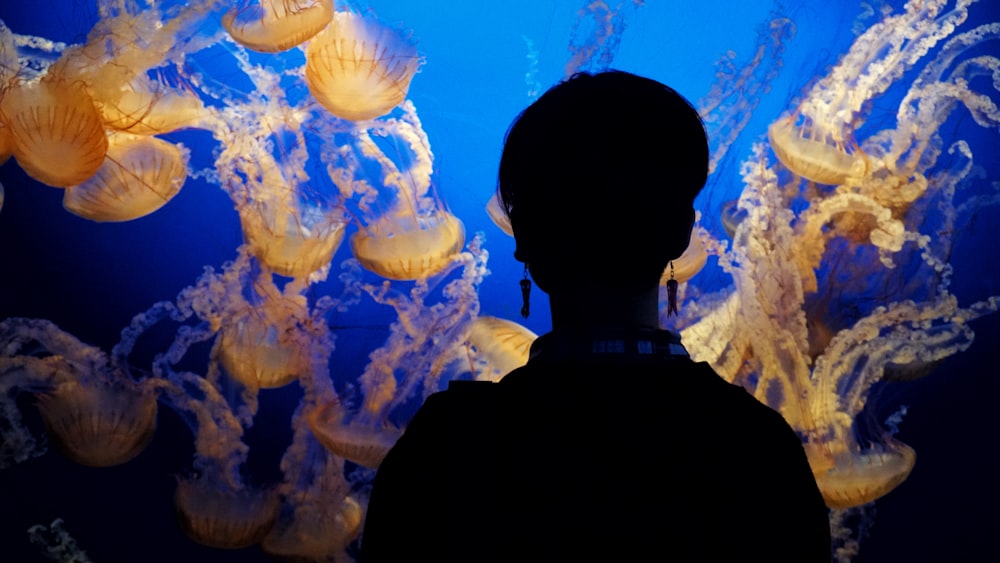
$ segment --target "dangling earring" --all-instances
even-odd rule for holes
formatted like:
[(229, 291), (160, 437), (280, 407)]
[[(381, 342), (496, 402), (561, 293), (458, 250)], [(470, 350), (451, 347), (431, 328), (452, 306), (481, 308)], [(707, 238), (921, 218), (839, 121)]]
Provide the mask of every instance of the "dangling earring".
[(670, 267), (670, 279), (666, 282), (668, 303), (668, 310), (667, 312), (668, 316), (678, 314), (677, 292), (679, 283), (675, 280), (673, 261), (670, 261), (669, 265)]
[(525, 264), (523, 276), (522, 280), (520, 280), (520, 285), (522, 296), (523, 306), (522, 304), (521, 314), (523, 318), (528, 318), (530, 311), (530, 295), (532, 284), (531, 280), (529, 278), (528, 265)]

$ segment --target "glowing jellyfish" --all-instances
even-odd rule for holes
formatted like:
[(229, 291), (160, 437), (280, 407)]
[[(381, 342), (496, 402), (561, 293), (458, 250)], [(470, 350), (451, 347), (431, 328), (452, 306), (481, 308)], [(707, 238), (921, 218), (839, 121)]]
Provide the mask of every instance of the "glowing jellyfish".
[(352, 121), (369, 120), (388, 113), (406, 98), (410, 82), (420, 63), (414, 43), (400, 30), (389, 28), (374, 20), (348, 11), (337, 11), (328, 28), (315, 36), (306, 49), (306, 79), (310, 91), (319, 103), (335, 116)]
[(103, 162), (109, 145), (101, 117), (85, 87), (80, 84), (57, 80), (43, 80), (36, 82), (18, 84), (6, 90), (0, 100), (0, 118), (9, 129), (14, 141), (14, 157), (25, 172), (37, 180), (50, 186), (63, 188), (82, 183), (95, 174)]
[(223, 324), (218, 337), (218, 357), (227, 374), (241, 382), (246, 387), (252, 389), (282, 387), (310, 370), (309, 355), (304, 352), (310, 345), (309, 336), (302, 327), (308, 322), (305, 304), (298, 300), (281, 296), (264, 298), (262, 303), (250, 305)]
[(331, 452), (351, 462), (374, 469), (378, 467), (383, 459), (402, 433), (399, 429), (387, 424), (372, 426), (361, 423), (351, 424), (346, 413), (337, 400), (308, 413), (308, 425), (318, 441)]
[(668, 265), (661, 278), (661, 285), (665, 284), (671, 277), (679, 283), (683, 283), (688, 281), (704, 268), (708, 259), (708, 254), (701, 237), (702, 228), (696, 227), (691, 235), (689, 243), (681, 256), (672, 261), (672, 265)]
[(498, 381), (511, 371), (526, 364), (528, 359), (530, 347), (537, 335), (525, 327), (513, 321), (491, 316), (478, 316), (471, 325), (469, 334), (470, 360), (475, 380)]
[(205, 114), (206, 110), (203, 102), (197, 95), (185, 89), (174, 88), (162, 83), (141, 76), (113, 97), (99, 102), (98, 107), (107, 127), (116, 130), (139, 135), (158, 135), (197, 125)]
[(364, 512), (361, 504), (351, 496), (344, 496), (340, 502), (330, 502), (319, 508), (313, 507), (311, 511), (295, 519), (292, 525), (280, 532), (276, 529), (261, 541), (261, 550), (275, 558), (286, 561), (326, 561), (331, 555), (343, 552), (360, 535)]
[(95, 467), (115, 466), (131, 460), (144, 450), (155, 433), (157, 406), (156, 395), (131, 384), (81, 383), (70, 381), (60, 384), (54, 391), (39, 395), (38, 407), (48, 432), (62, 453), (77, 463)]
[(850, 49), (830, 72), (813, 86), (795, 112), (776, 121), (768, 128), (768, 137), (775, 154), (787, 168), (799, 176), (823, 184), (842, 184), (851, 179), (860, 179), (871, 170), (881, 167), (881, 163), (872, 163), (853, 139), (855, 125), (862, 121), (860, 113), (873, 98), (882, 94), (910, 68), (918, 62), (938, 41), (952, 33), (967, 18), (970, 2), (958, 2), (953, 10), (940, 14), (948, 0), (931, 0), (924, 2), (908, 2), (902, 13), (887, 17), (869, 28), (854, 41)]
[(9, 127), (5, 126), (0, 119), (0, 165), (2, 165), (12, 156), (14, 149), (14, 141)]
[(890, 439), (876, 450), (840, 459), (832, 459), (827, 462), (816, 460), (821, 457), (813, 454), (809, 458), (818, 485), (828, 507), (835, 509), (844, 509), (864, 505), (886, 495), (907, 479), (916, 461), (916, 453), (912, 448), (900, 442)]
[(243, 0), (238, 7), (232, 9), (223, 16), (222, 25), (235, 41), (255, 51), (270, 53), (286, 51), (308, 40), (326, 27), (333, 17), (334, 9), (332, 0)]
[(276, 200), (263, 200), (243, 206), (240, 211), (241, 224), (245, 239), (250, 250), (264, 265), (279, 274), (290, 277), (303, 278), (328, 265), (343, 239), (346, 222), (338, 209), (324, 212), (317, 208), (306, 207), (302, 212)]
[(849, 178), (859, 178), (864, 175), (868, 168), (868, 159), (852, 139), (847, 139), (845, 134), (836, 127), (807, 118), (797, 123), (797, 116), (793, 115), (777, 120), (768, 129), (768, 138), (775, 154), (783, 164), (796, 174), (812, 181), (825, 184), (841, 184)]
[(155, 137), (145, 137), (119, 133), (110, 136), (106, 160), (92, 177), (78, 185), (68, 187), (64, 192), (63, 203), (65, 209), (78, 216), (98, 222), (120, 222), (133, 220), (155, 212), (172, 199), (180, 190), (187, 177), (187, 154), (179, 146)]
[(238, 549), (256, 544), (269, 532), (277, 516), (279, 501), (275, 491), (247, 488), (235, 489), (208, 476), (180, 479), (175, 494), (175, 506), (181, 528), (192, 539), (201, 544), (217, 548)]
[(487, 203), (486, 208), (487, 214), (496, 226), (509, 236), (514, 236), (510, 222), (499, 201), (499, 197), (495, 192)]
[(388, 220), (380, 220), (357, 231), (351, 238), (351, 246), (355, 257), (367, 269), (381, 276), (396, 280), (412, 280), (424, 278), (440, 271), (453, 262), (462, 249), (465, 241), (464, 224), (450, 212), (440, 210), (426, 216), (408, 217), (398, 217)]

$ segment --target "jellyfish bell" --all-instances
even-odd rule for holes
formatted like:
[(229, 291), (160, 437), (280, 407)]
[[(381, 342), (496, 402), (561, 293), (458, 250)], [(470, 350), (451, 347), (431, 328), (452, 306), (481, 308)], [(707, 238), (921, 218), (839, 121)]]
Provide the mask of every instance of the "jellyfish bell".
[(500, 203), (498, 194), (494, 193), (486, 205), (486, 210), (488, 215), (495, 225), (501, 229), (506, 235), (513, 236), (513, 231), (509, 220)]
[(797, 112), (773, 122), (768, 128), (768, 137), (772, 150), (783, 165), (797, 175), (817, 183), (835, 185), (843, 184), (849, 178), (859, 178), (864, 176), (869, 167), (867, 156), (860, 149), (844, 139), (844, 135), (834, 131), (835, 125), (823, 123), (804, 117), (801, 125), (797, 122), (799, 117)]
[(189, 538), (203, 545), (225, 549), (239, 549), (257, 544), (272, 528), (278, 513), (279, 499), (276, 491), (272, 489), (257, 489), (246, 487), (236, 489), (207, 475), (179, 479), (175, 494), (175, 508), (180, 527)]
[(303, 278), (329, 264), (343, 240), (346, 221), (339, 210), (324, 212), (315, 208), (297, 210), (273, 201), (263, 201), (242, 207), (240, 211), (241, 226), (250, 252), (265, 266), (277, 273), (288, 277)]
[(160, 135), (198, 124), (206, 111), (204, 104), (197, 95), (183, 88), (179, 89), (140, 76), (127, 87), (108, 99), (98, 101), (98, 107), (107, 128), (139, 135)]
[(359, 502), (349, 495), (339, 503), (326, 503), (324, 513), (312, 518), (297, 518), (291, 526), (280, 530), (277, 525), (261, 542), (261, 550), (273, 558), (294, 563), (304, 563), (330, 560), (330, 555), (342, 552), (360, 535), (364, 512)]
[(94, 175), (80, 184), (68, 187), (64, 192), (63, 205), (66, 210), (78, 216), (98, 222), (123, 222), (140, 218), (159, 210), (178, 193), (186, 180), (187, 172), (187, 155), (179, 146), (159, 138), (118, 133), (110, 135), (106, 159)]
[(222, 325), (218, 338), (218, 359), (225, 372), (249, 389), (276, 388), (286, 385), (309, 371), (310, 367), (308, 352), (309, 338), (299, 323), (305, 315), (304, 307), (293, 300), (279, 296), (247, 309)]
[(474, 379), (481, 380), (498, 381), (511, 371), (526, 364), (528, 359), (530, 348), (537, 335), (525, 327), (513, 321), (491, 316), (478, 316), (470, 326), (469, 343), (475, 357), (473, 368)]
[(31, 177), (50, 186), (63, 188), (82, 183), (95, 174), (104, 161), (108, 143), (102, 119), (86, 87), (79, 83), (55, 79), (44, 79), (39, 81), (20, 83), (6, 90), (0, 100), (0, 119), (9, 130), (13, 140), (13, 155), (23, 170)]
[(696, 229), (691, 235), (689, 244), (681, 255), (669, 264), (661, 277), (661, 285), (664, 285), (672, 278), (679, 283), (683, 283), (688, 281), (704, 268), (708, 259), (708, 253)]
[(817, 452), (816, 448), (806, 444), (806, 451), (818, 486), (828, 507), (835, 509), (845, 509), (860, 506), (874, 501), (886, 495), (907, 479), (916, 461), (916, 453), (912, 448), (901, 442), (890, 440), (888, 444), (875, 450), (851, 454), (847, 452), (835, 454), (831, 457)]
[(239, 5), (226, 13), (222, 18), (222, 24), (234, 41), (248, 48), (259, 52), (274, 53), (288, 50), (309, 40), (328, 25), (333, 17), (334, 9), (332, 0), (243, 0)]
[(362, 466), (375, 469), (379, 466), (385, 456), (401, 435), (401, 430), (387, 425), (372, 426), (358, 421), (352, 422), (338, 401), (332, 401), (308, 413), (307, 419), (309, 427), (318, 441), (329, 451), (349, 461)]
[(394, 280), (414, 280), (423, 279), (440, 272), (450, 265), (461, 251), (465, 243), (465, 232), (463, 222), (448, 211), (436, 210), (427, 215), (407, 216), (392, 214), (379, 218), (360, 229), (351, 238), (351, 245), (354, 256), (364, 268), (383, 277)]
[(4, 125), (1, 118), (0, 121), (0, 165), (2, 165), (12, 156), (14, 149), (14, 143), (10, 128)]
[(115, 383), (66, 381), (60, 384), (51, 392), (40, 395), (38, 405), (45, 427), (60, 451), (74, 462), (93, 467), (108, 467), (123, 464), (135, 458), (150, 443), (156, 428), (157, 401), (154, 394), (129, 383)]
[(306, 50), (306, 79), (309, 90), (319, 103), (335, 116), (351, 121), (365, 121), (384, 115), (405, 100), (411, 80), (418, 68), (420, 60), (413, 42), (400, 30), (390, 28), (373, 19), (348, 11), (336, 11), (330, 25), (311, 40)]

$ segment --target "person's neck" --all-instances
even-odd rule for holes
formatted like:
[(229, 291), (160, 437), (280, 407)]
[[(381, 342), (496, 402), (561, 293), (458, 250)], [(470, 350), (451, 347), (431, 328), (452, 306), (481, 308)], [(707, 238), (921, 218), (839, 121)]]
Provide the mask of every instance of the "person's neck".
[(656, 329), (659, 325), (659, 287), (655, 285), (647, 288), (628, 290), (621, 289), (609, 290), (585, 290), (550, 294), (549, 299), (553, 331), (560, 330), (585, 331), (612, 328), (626, 329), (637, 328)]

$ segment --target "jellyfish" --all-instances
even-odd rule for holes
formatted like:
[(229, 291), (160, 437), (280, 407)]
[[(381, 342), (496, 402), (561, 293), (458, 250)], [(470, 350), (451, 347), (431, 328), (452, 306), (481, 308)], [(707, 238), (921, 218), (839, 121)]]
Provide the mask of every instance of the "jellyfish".
[(11, 390), (17, 388), (36, 393), (38, 409), (48, 433), (61, 452), (76, 463), (96, 467), (107, 467), (126, 463), (141, 453), (151, 440), (156, 428), (157, 402), (156, 388), (148, 382), (131, 378), (124, 367), (98, 348), (86, 344), (49, 321), (39, 319), (11, 318), (0, 323), (0, 391), (0, 415), (4, 415), (4, 448), (6, 456), (21, 460), (33, 456), (34, 441), (3, 403)]
[(93, 467), (110, 467), (128, 462), (141, 453), (151, 441), (155, 431), (157, 407), (156, 395), (141, 387), (122, 383), (107, 383), (83, 384), (74, 380), (58, 385), (53, 391), (40, 394), (38, 407), (48, 432), (61, 452), (74, 462)]
[(351, 424), (350, 416), (337, 400), (308, 413), (308, 424), (316, 439), (329, 451), (353, 463), (376, 470), (384, 457), (402, 434), (401, 430), (391, 424), (385, 423), (379, 426), (372, 426), (364, 424)]
[(482, 315), (473, 320), (469, 333), (469, 361), (472, 365), (472, 372), (476, 380), (498, 381), (511, 371), (527, 363), (530, 347), (537, 336), (534, 332), (515, 322), (497, 317)]
[(404, 101), (412, 78), (419, 66), (420, 59), (413, 43), (402, 31), (387, 27), (371, 18), (348, 11), (336, 11), (330, 25), (311, 40), (306, 50), (306, 78), (309, 89), (317, 101), (333, 115), (351, 121), (365, 121), (384, 115)]
[(9, 130), (14, 142), (13, 154), (19, 165), (30, 177), (50, 186), (64, 188), (84, 182), (96, 173), (104, 161), (108, 146), (108, 141), (102, 120), (93, 100), (83, 85), (56, 79), (44, 79), (37, 82), (16, 84), (5, 91), (0, 102), (0, 119)]
[[(431, 192), (433, 159), (428, 140), (412, 105), (407, 101), (403, 106), (404, 117), (388, 119), (372, 134), (367, 131), (357, 131), (351, 137), (354, 144), (337, 148), (338, 165), (330, 167), (331, 178), (345, 199), (356, 202), (363, 222), (351, 238), (351, 246), (354, 256), (363, 267), (385, 278), (396, 280), (418, 280), (441, 273), (455, 262), (465, 243), (465, 230), (463, 222), (448, 210)], [(391, 144), (397, 153), (395, 161), (375, 139)], [(367, 167), (376, 167), (379, 182), (373, 185), (369, 178), (374, 175)]]
[(175, 494), (175, 505), (181, 529), (194, 541), (212, 547), (228, 549), (238, 549), (256, 544), (270, 531), (276, 519), (279, 505), (275, 490), (247, 488), (233, 489), (209, 475), (179, 479)]
[(296, 278), (303, 278), (327, 266), (343, 240), (346, 221), (336, 209), (325, 213), (317, 207), (300, 206), (300, 210), (273, 200), (263, 200), (246, 205), (240, 210), (241, 226), (249, 249), (264, 265), (280, 275)]
[(235, 378), (248, 388), (274, 388), (286, 385), (310, 369), (309, 358), (302, 351), (310, 346), (310, 336), (305, 327), (311, 322), (304, 297), (282, 294), (273, 291), (268, 295), (262, 296), (258, 302), (241, 307), (222, 325), (218, 337), (217, 352), (219, 361), (228, 375)]
[(135, 79), (114, 96), (98, 101), (98, 107), (107, 128), (139, 135), (161, 135), (199, 124), (207, 111), (200, 97), (189, 89), (172, 87), (163, 82), (140, 76)]
[(265, 53), (274, 53), (288, 50), (307, 41), (327, 26), (333, 17), (334, 9), (332, 0), (243, 0), (238, 7), (233, 8), (222, 17), (222, 25), (235, 41), (253, 50)]
[(868, 102), (881, 94), (924, 56), (939, 41), (967, 19), (969, 2), (959, 2), (952, 11), (939, 15), (947, 0), (933, 0), (926, 2), (908, 2), (902, 13), (890, 16), (872, 26), (857, 38), (832, 71), (815, 84), (794, 112), (778, 119), (768, 129), (768, 139), (775, 154), (785, 166), (799, 176), (818, 183), (840, 185), (851, 179), (858, 179), (883, 165), (871, 162), (854, 137), (854, 129), (862, 120), (861, 112)]
[(509, 236), (513, 236), (513, 232), (510, 221), (499, 202), (499, 196), (495, 192), (488, 201), (486, 207), (487, 214), (496, 226), (500, 228), (503, 232)]
[(64, 192), (63, 203), (66, 210), (81, 217), (99, 222), (120, 222), (133, 220), (153, 213), (172, 199), (180, 190), (187, 176), (187, 152), (181, 147), (159, 138), (135, 136), (123, 132), (108, 136), (109, 141), (106, 160), (93, 176), (80, 184), (68, 187)]

